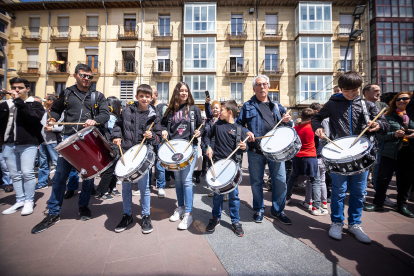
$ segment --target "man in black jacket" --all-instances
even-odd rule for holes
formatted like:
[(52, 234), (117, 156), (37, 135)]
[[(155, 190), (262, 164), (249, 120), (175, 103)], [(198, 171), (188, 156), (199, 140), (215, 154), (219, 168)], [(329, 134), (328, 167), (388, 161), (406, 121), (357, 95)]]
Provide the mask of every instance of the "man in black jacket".
[[(51, 117), (48, 121), (57, 122), (64, 110), (66, 115), (65, 122), (85, 122), (83, 127), (78, 125), (74, 128), (70, 127), (66, 127), (63, 131), (65, 138), (73, 134), (84, 127), (93, 126), (98, 123), (103, 126), (109, 119), (110, 114), (105, 96), (101, 93), (94, 90), (90, 85), (93, 77), (91, 68), (87, 65), (83, 64), (78, 64), (75, 69), (74, 76), (76, 80), (76, 84), (63, 90), (51, 108)], [(67, 181), (72, 165), (62, 157), (58, 157), (56, 172), (53, 179), (52, 192), (48, 204), (49, 214), (38, 224), (30, 231), (34, 234), (45, 230), (52, 225), (60, 221), (60, 214)], [(88, 207), (89, 201), (94, 183), (94, 178), (88, 180), (84, 180), (82, 186), (82, 191), (78, 201), (79, 211), (82, 220), (87, 220), (91, 218), (91, 212)], [(95, 98), (95, 106), (92, 102), (93, 93)]]
[(15, 213), (19, 209), (23, 207), (21, 215), (30, 215), (33, 211), (36, 180), (34, 170), (34, 165), (37, 152), (37, 147), (43, 140), (41, 133), (42, 126), (41, 122), (44, 112), (42, 104), (29, 97), (28, 92), (30, 91), (29, 82), (25, 79), (16, 77), (10, 80), (11, 91), (7, 92), (12, 98), (0, 104), (0, 128), (2, 147), (2, 153), (11, 176), (16, 196), (16, 203), (11, 207), (2, 212), (3, 215)]

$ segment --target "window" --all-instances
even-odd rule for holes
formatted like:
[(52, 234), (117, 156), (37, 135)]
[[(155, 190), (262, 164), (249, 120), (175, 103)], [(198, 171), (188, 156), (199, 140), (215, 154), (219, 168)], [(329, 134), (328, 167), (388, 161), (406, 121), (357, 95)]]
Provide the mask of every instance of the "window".
[(266, 14), (265, 19), (266, 23), (265, 34), (268, 35), (277, 35), (278, 33), (278, 16), (275, 14)]
[(158, 82), (157, 81), (156, 86), (158, 93), (158, 101), (162, 103), (168, 103), (169, 99), (169, 82)]
[(339, 15), (340, 22), (339, 25), (339, 35), (342, 36), (346, 36), (350, 34), (352, 27), (353, 22), (353, 18), (352, 15), (348, 15), (348, 14), (346, 15)]
[(296, 78), (296, 104), (309, 104), (315, 102), (323, 103), (327, 102), (332, 94), (332, 76), (312, 75), (301, 75)]
[(402, 85), (402, 91), (414, 91), (414, 61), (401, 61)]
[(30, 95), (28, 96), (35, 96), (36, 94), (36, 82), (29, 82), (29, 86), (30, 90), (28, 94)]
[(269, 97), (271, 101), (279, 101), (279, 82), (277, 81), (273, 82), (270, 82), (269, 92), (268, 93), (268, 97)]
[(61, 73), (67, 72), (68, 68), (67, 66), (68, 56), (68, 50), (66, 49), (61, 49), (63, 50), (57, 49), (56, 51), (57, 61), (64, 61), (64, 63), (58, 65), (56, 73), (57, 72), (63, 72)]
[(279, 71), (278, 49), (278, 48), (279, 47), (265, 47), (265, 71)]
[(133, 100), (134, 96), (134, 81), (120, 81), (120, 95), (119, 99), (122, 101), (123, 100)]
[(392, 55), (392, 26), (391, 22), (379, 22), (377, 23), (378, 45), (378, 55)]
[(296, 72), (303, 71), (332, 71), (332, 46), (331, 37), (299, 37), (296, 41)]
[(6, 25), (2, 22), (0, 22), (0, 32), (5, 33)]
[(95, 91), (96, 89), (97, 82), (91, 82), (91, 86)]
[(55, 94), (60, 95), (60, 94), (66, 87), (66, 83), (64, 82), (55, 82)]
[(351, 47), (348, 49), (347, 60), (347, 70), (345, 70), (345, 56), (347, 47), (343, 46), (341, 46), (340, 49), (340, 68), (337, 68), (341, 71), (347, 71), (354, 70), (353, 62), (353, 50)]
[(68, 37), (69, 35), (69, 17), (58, 17), (58, 36), (61, 37)]
[(184, 62), (184, 71), (215, 71), (215, 47), (216, 41), (215, 37), (185, 37), (185, 46), (184, 53), (185, 51)]
[(383, 22), (377, 22), (378, 50), (378, 55), (410, 56), (414, 56), (414, 28), (413, 23)]
[(243, 48), (230, 47), (230, 72), (243, 72)]
[(98, 37), (98, 23), (99, 17), (97, 16), (87, 16), (87, 24), (86, 28), (87, 34), (86, 32), (87, 37)]
[(157, 51), (157, 71), (160, 72), (169, 72), (171, 71), (170, 64), (170, 49), (165, 49), (159, 48)]
[(231, 35), (242, 35), (243, 33), (243, 14), (231, 14)]
[(184, 78), (184, 82), (186, 82), (189, 86), (193, 97), (195, 101), (204, 102), (205, 100), (205, 91), (208, 90), (212, 99), (215, 92), (215, 75), (185, 75)]
[(136, 69), (135, 53), (135, 49), (133, 50), (125, 50), (124, 51), (125, 47), (122, 52), (123, 61), (122, 66), (123, 64), (122, 72), (128, 72), (132, 73), (136, 71), (137, 67)]
[(92, 71), (92, 73), (97, 73), (99, 72), (98, 54), (98, 49), (86, 49), (86, 59), (87, 65), (91, 67)]
[[(396, 39), (396, 42), (393, 43), (398, 43), (399, 40), (401, 44), (401, 55), (404, 56), (408, 55), (409, 56), (414, 56), (414, 28), (413, 23), (400, 23), (400, 40)], [(396, 38), (398, 38), (398, 30), (396, 30)], [(398, 25), (398, 23), (393, 23), (393, 25), (396, 24)]]
[(394, 92), (409, 91), (414, 90), (414, 61), (377, 61), (379, 73), (377, 82), (381, 85), (382, 93)]
[(135, 36), (136, 28), (136, 14), (124, 14), (124, 35), (127, 36)]
[(159, 18), (159, 36), (169, 36), (171, 35), (170, 30), (170, 16), (168, 15), (160, 15)]
[(238, 105), (243, 103), (243, 83), (241, 82), (236, 82), (234, 83), (230, 83), (231, 93), (231, 99), (236, 101)]
[(323, 4), (304, 3), (300, 2), (296, 9), (296, 34), (301, 33), (332, 33), (331, 7), (331, 3)]
[(411, 0), (377, 0), (377, 12), (376, 16), (379, 17), (413, 17), (413, 1)]
[(29, 18), (29, 25), (30, 37), (33, 38), (37, 38), (39, 37), (40, 21), (40, 16), (38, 17), (33, 17)]
[(185, 34), (200, 33), (216, 33), (216, 3), (201, 4), (197, 3), (198, 4), (185, 4), (185, 13), (184, 15), (185, 19), (184, 32)]
[(38, 73), (38, 49), (34, 50), (27, 50), (27, 67), (28, 73)]

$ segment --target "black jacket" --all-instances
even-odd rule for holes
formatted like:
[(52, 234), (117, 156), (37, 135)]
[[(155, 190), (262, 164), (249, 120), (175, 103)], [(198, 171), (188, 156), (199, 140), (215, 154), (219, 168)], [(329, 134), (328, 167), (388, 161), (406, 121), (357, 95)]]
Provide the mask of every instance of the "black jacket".
[[(209, 118), (205, 121), (205, 125), (203, 134), (201, 138), (201, 142), (202, 152), (204, 156), (206, 154), (207, 140), (208, 139), (209, 139), (209, 143), (212, 148), (214, 149), (215, 139), (214, 135), (210, 140), (207, 136), (208, 132), (210, 131), (214, 124), (213, 122), (213, 118)], [(207, 114), (207, 111), (206, 112)]]
[[(84, 122), (88, 119), (93, 119), (102, 126), (109, 120), (110, 114), (107, 102), (105, 97), (102, 93), (96, 91), (91, 87), (87, 93), (78, 90), (75, 83), (75, 85), (68, 87), (61, 92), (51, 109), (51, 115), (57, 122), (63, 113), (66, 109), (66, 116), (64, 122)], [(96, 103), (96, 117), (93, 118), (92, 112), (91, 93), (93, 93), (97, 92)], [(71, 135), (75, 133), (75, 131), (72, 126), (64, 127), (64, 135)], [(78, 125), (74, 129), (81, 130), (84, 126)]]
[(406, 112), (409, 118), (414, 121), (414, 93), (409, 103), (406, 108)]
[[(14, 129), (15, 137), (16, 137), (15, 144), (20, 145), (24, 145), (33, 144), (38, 145), (44, 141), (41, 133), (42, 127), (41, 121), (45, 111), (41, 103), (34, 101), (32, 97), (29, 97), (25, 102), (20, 98), (18, 98), (13, 101), (15, 106), (17, 110), (17, 115), (15, 119), (15, 124), (16, 128)], [(6, 101), (0, 104), (0, 121), (1, 143), (3, 143), (9, 117), (9, 107)]]
[[(313, 131), (315, 131), (319, 128), (323, 128), (321, 123), (324, 119), (329, 117), (330, 138), (332, 140), (346, 136), (354, 135), (358, 135), (363, 131), (366, 126), (366, 121), (363, 114), (362, 101), (365, 101), (370, 121), (379, 113), (379, 111), (375, 104), (369, 101), (363, 100), (359, 95), (352, 101), (347, 100), (341, 93), (337, 95), (333, 95), (330, 99), (316, 115), (312, 117), (311, 123)], [(380, 126), (380, 130), (376, 132), (365, 132), (365, 135), (369, 137), (375, 135), (376, 133), (381, 134), (386, 134), (389, 129), (389, 125), (384, 116), (380, 116), (377, 120)]]
[(162, 133), (160, 122), (160, 118), (157, 114), (155, 107), (151, 105), (149, 107), (149, 112), (147, 120), (144, 122), (140, 122), (138, 119), (138, 102), (133, 102), (135, 103), (122, 110), (121, 116), (119, 117), (114, 126), (113, 130), (111, 134), (111, 140), (118, 138), (122, 138), (121, 146), (124, 152), (126, 151), (135, 145), (141, 143), (143, 139), (143, 135), (145, 131), (149, 129), (149, 128), (153, 121), (155, 123), (151, 129), (152, 135), (152, 139), (146, 139), (146, 144), (150, 144), (154, 146), (158, 145), (161, 137)]

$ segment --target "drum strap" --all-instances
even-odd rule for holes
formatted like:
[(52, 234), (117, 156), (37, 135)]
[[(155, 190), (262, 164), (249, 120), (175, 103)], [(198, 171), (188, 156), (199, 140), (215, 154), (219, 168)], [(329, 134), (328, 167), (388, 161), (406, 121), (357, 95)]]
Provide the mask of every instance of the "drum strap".
[(92, 92), (91, 95), (91, 100), (92, 108), (91, 113), (93, 119), (96, 115), (96, 96), (97, 92)]
[[(240, 125), (237, 125), (236, 134), (236, 141), (235, 148), (237, 147), (241, 140), (242, 128)], [(242, 160), (242, 152), (241, 154), (239, 149), (235, 154), (237, 164), (238, 162), (239, 164)]]
[(279, 122), (281, 120), (281, 116), (280, 111), (278, 105), (279, 104), (275, 101), (273, 101), (271, 102), (275, 105), (276, 111), (276, 115)]
[(194, 133), (195, 129), (195, 115), (194, 106), (190, 106), (190, 137), (192, 137)]
[(366, 125), (368, 125), (368, 123), (370, 120), (369, 121), (369, 116), (367, 110), (367, 108), (365, 100), (361, 100), (361, 103), (363, 111), (364, 117), (365, 117)]

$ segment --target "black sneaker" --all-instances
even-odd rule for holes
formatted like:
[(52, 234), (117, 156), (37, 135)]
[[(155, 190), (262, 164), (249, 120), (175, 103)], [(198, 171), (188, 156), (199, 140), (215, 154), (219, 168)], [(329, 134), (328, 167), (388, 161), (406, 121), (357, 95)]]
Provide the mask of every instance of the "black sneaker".
[(60, 216), (58, 215), (54, 215), (48, 214), (43, 220), (34, 227), (31, 231), (32, 234), (36, 234), (42, 232), (46, 230), (51, 226), (59, 222), (60, 220)]
[(208, 232), (214, 232), (216, 227), (220, 225), (220, 221), (218, 219), (214, 218), (209, 220), (209, 224), (207, 225), (206, 230)]
[(263, 219), (263, 213), (262, 213), (259, 211), (255, 212), (255, 213), (253, 217), (254, 222), (258, 223), (262, 223)]
[(12, 185), (5, 185), (4, 187), (4, 191), (7, 193), (13, 192), (14, 190)]
[(73, 197), (75, 190), (69, 190), (65, 193), (64, 198), (65, 199), (71, 199), (69, 198)]
[(97, 198), (97, 199), (108, 200), (113, 200), (114, 198), (111, 194), (107, 193), (103, 194), (105, 193), (100, 193), (100, 194)]
[(150, 215), (147, 215), (142, 217), (142, 233), (147, 234), (152, 232), (153, 231), (153, 227), (151, 221)]
[(290, 219), (283, 213), (282, 213), (278, 215), (277, 215), (270, 213), (270, 216), (276, 219), (283, 224), (287, 225), (291, 225), (292, 223)]
[(81, 220), (85, 221), (91, 219), (91, 213), (90, 209), (86, 206), (83, 206), (79, 208), (79, 213), (77, 213), (81, 216)]
[(238, 223), (232, 223), (232, 228), (235, 234), (239, 237), (243, 237), (244, 234), (244, 230), (242, 228), (242, 224)]
[(132, 215), (130, 215), (124, 214), (120, 223), (116, 226), (115, 231), (115, 232), (119, 233), (127, 229), (128, 225), (132, 223), (133, 221)]

